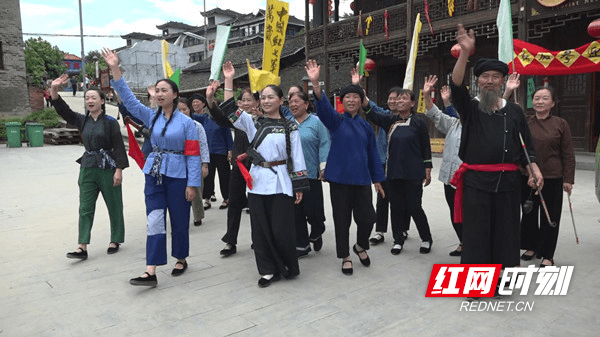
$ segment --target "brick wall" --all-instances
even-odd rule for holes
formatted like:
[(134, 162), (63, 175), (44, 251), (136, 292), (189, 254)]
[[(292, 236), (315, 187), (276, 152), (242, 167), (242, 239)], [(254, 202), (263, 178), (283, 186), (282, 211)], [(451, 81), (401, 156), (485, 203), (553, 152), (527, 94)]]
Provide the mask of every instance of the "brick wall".
[(31, 112), (26, 81), (25, 62), (23, 49), (22, 32), (20, 14), (19, 0), (4, 0), (0, 9), (0, 39), (2, 45), (4, 69), (0, 69), (0, 117), (24, 116)]
[(43, 90), (40, 88), (31, 86), (28, 88), (29, 96), (29, 104), (32, 112), (33, 111), (37, 111), (42, 109), (46, 106), (45, 105)]

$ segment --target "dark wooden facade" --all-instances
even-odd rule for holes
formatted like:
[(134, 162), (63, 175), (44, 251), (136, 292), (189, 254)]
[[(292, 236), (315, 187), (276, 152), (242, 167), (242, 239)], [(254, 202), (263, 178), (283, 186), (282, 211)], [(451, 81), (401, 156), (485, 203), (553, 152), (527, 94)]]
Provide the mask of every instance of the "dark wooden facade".
[[(456, 24), (461, 23), (476, 32), (477, 39), (476, 52), (472, 59), (497, 56), (498, 32), (496, 25), (497, 10), (500, 0), (478, 0), (478, 11), (467, 11), (467, 1), (455, 2), (455, 11), (453, 17), (448, 16), (447, 0), (428, 0), (431, 23), (435, 33), (431, 34), (425, 17), (423, 0), (394, 1), (390, 0), (355, 0), (355, 13), (362, 9), (363, 25), (363, 36), (366, 30), (364, 19), (370, 15), (373, 19), (368, 36), (359, 37), (357, 33), (358, 16), (341, 21), (311, 28), (306, 37), (306, 57), (317, 59), (322, 66), (322, 78), (325, 82), (326, 91), (332, 93), (350, 81), (350, 70), (356, 63), (361, 38), (368, 51), (368, 57), (375, 61), (376, 67), (367, 80), (367, 90), (370, 98), (381, 104), (385, 103), (388, 89), (395, 85), (402, 86), (416, 13), (421, 13), (422, 28), (419, 40), (419, 48), (413, 87), (416, 91), (421, 88), (425, 75), (436, 74), (441, 79), (440, 84), (446, 84), (456, 60), (450, 55), (450, 49), (455, 43)], [(553, 8), (545, 8), (533, 0), (511, 0), (514, 37), (537, 44), (551, 50), (559, 50), (575, 48), (592, 41), (586, 30), (589, 23), (600, 16), (600, 0), (569, 0), (561, 6)], [(570, 123), (576, 148), (580, 151), (593, 151), (600, 131), (600, 75), (594, 73), (563, 76), (532, 76), (537, 86), (546, 81), (555, 88), (560, 99), (553, 113), (564, 118)], [(525, 89), (528, 76), (521, 76), (522, 85), (518, 97), (525, 97)], [(389, 38), (385, 37), (384, 14), (387, 9), (389, 19), (388, 26)], [(475, 80), (468, 69), (466, 82), (473, 84)], [(441, 136), (433, 130), (431, 136)], [(526, 99), (520, 99), (518, 103), (524, 103)]]

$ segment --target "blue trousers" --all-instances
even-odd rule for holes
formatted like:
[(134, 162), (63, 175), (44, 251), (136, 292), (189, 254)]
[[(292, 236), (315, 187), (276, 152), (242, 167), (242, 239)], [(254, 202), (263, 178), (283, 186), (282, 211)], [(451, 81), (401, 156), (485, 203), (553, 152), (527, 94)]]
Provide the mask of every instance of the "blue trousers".
[(189, 231), (190, 211), (191, 203), (186, 200), (185, 196), (185, 192), (187, 184), (187, 179), (181, 178), (173, 178), (163, 175), (161, 185), (156, 185), (156, 178), (147, 174), (145, 176), (145, 195), (146, 209), (148, 221), (148, 232), (146, 248), (146, 253), (147, 265), (163, 265), (167, 263), (166, 226), (166, 214), (168, 209), (171, 223), (172, 239), (172, 256), (178, 259), (185, 259), (189, 254)]

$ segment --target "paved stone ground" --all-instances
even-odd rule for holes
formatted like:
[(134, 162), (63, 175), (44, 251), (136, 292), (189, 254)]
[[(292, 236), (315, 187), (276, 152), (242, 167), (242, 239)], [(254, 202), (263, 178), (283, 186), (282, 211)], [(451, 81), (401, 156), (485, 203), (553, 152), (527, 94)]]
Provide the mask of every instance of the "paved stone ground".
[[(555, 259), (558, 265), (575, 265), (567, 296), (533, 296), (534, 285), (527, 296), (504, 296), (503, 301), (528, 301), (535, 304), (531, 312), (460, 312), (462, 298), (424, 298), (433, 263), (459, 263), (459, 258), (447, 256), (458, 242), (451, 227), (442, 184), (436, 180), (423, 192), (424, 208), (428, 216), (434, 240), (432, 252), (426, 256), (418, 253), (420, 242), (414, 224), (403, 252), (398, 257), (390, 254), (392, 239), (390, 234), (382, 245), (370, 247), (371, 267), (365, 269), (353, 254), (355, 273), (351, 278), (340, 273), (341, 262), (335, 256), (334, 236), (330, 203), (326, 202), (327, 229), (322, 250), (300, 260), (301, 275), (295, 279), (278, 281), (265, 290), (257, 287), (258, 276), (250, 244), (249, 215), (243, 215), (237, 255), (221, 259), (219, 251), (224, 245), (220, 240), (225, 231), (226, 211), (215, 208), (208, 210), (202, 227), (191, 226), (189, 268), (184, 275), (176, 278), (169, 276), (176, 259), (169, 258), (169, 265), (157, 268), (159, 284), (156, 288), (133, 287), (128, 284), (129, 279), (140, 275), (145, 269), (146, 220), (143, 193), (143, 174), (135, 165), (124, 171), (126, 240), (118, 254), (106, 255), (109, 238), (108, 214), (101, 198), (98, 202), (88, 261), (68, 260), (64, 254), (77, 248), (78, 166), (75, 161), (83, 151), (82, 145), (45, 146), (36, 148), (0, 148), (0, 280), (0, 336), (351, 336), (566, 336), (597, 336), (598, 297), (600, 224), (600, 212), (594, 192), (593, 171), (577, 170), (575, 190), (572, 198), (580, 244), (576, 245), (567, 202), (563, 208), (562, 227)], [(69, 104), (82, 106), (82, 99), (69, 97)], [(440, 159), (435, 157), (433, 177), (437, 177)], [(324, 185), (325, 200), (329, 200), (329, 187)]]

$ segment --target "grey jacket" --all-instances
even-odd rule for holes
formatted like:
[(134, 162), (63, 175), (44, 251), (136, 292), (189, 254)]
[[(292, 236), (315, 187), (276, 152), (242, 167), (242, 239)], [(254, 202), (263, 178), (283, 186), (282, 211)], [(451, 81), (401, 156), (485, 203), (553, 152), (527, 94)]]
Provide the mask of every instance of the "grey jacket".
[(458, 155), (460, 146), (462, 126), (459, 118), (453, 117), (443, 113), (435, 104), (433, 107), (425, 112), (425, 114), (434, 124), (437, 130), (446, 134), (443, 153), (443, 158), (438, 179), (445, 184), (448, 184), (455, 172), (462, 163), (462, 162)]

